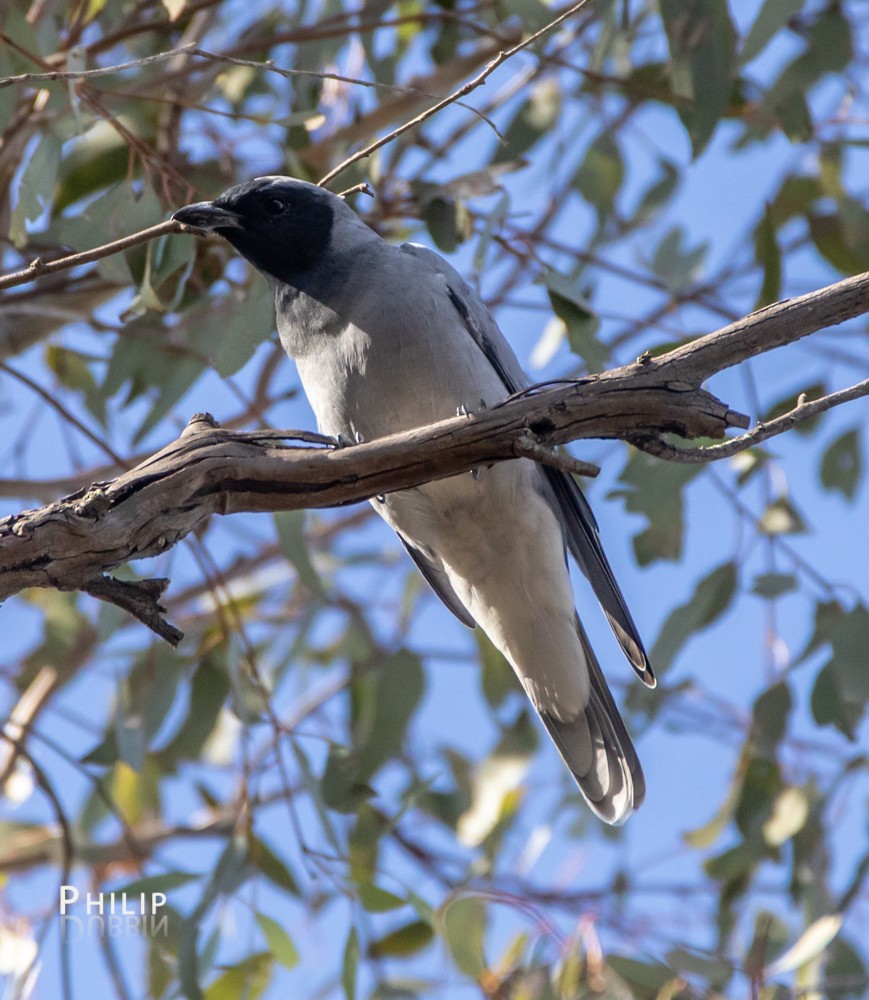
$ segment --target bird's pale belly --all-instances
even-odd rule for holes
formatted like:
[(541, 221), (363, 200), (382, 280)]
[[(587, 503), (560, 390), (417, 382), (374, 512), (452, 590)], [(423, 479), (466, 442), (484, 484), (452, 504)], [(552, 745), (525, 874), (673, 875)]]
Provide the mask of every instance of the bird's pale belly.
[(569, 719), (582, 709), (588, 697), (586, 672), (575, 669), (582, 656), (576, 639), (573, 596), (563, 551), (560, 524), (536, 486), (536, 470), (532, 463), (521, 460), (493, 466), (476, 479), (469, 473), (390, 495), (375, 506), (387, 522), (445, 571), (459, 599), (514, 666), (535, 705)]

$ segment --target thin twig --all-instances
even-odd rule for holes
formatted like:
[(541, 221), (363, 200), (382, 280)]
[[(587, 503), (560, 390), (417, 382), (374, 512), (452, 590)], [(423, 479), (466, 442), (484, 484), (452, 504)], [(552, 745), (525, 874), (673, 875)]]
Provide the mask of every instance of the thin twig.
[(841, 404), (869, 395), (869, 378), (850, 387), (824, 396), (812, 401), (806, 401), (802, 396), (795, 408), (767, 422), (759, 422), (747, 433), (718, 444), (693, 447), (670, 444), (659, 438), (641, 437), (630, 441), (637, 447), (660, 458), (688, 464), (697, 464), (720, 460), (739, 453), (768, 439), (783, 433), (808, 420)]
[(8, 737), (6, 744), (0, 748), (0, 789), (4, 786), (14, 767), (19, 755), (19, 746), (23, 745), (32, 723), (55, 689), (58, 679), (56, 669), (45, 664), (39, 671), (20, 697), (13, 708), (5, 725), (5, 732)]
[(128, 62), (111, 66), (84, 70), (58, 70), (35, 73), (26, 73), (13, 76), (0, 78), (0, 89), (19, 84), (40, 84), (46, 82), (84, 80), (101, 76), (115, 74), (119, 72), (169, 60), (180, 54), (189, 53), (196, 49), (196, 45), (192, 43), (172, 50), (155, 54)]
[(59, 413), (66, 422), (74, 427), (94, 444), (108, 455), (116, 465), (124, 469), (129, 467), (129, 463), (113, 450), (109, 444), (92, 431), (84, 424), (49, 392), (28, 376), (4, 362), (0, 361), (0, 371), (4, 372), (25, 385)]
[(104, 258), (165, 235), (185, 232), (180, 223), (168, 220), (112, 242), (89, 250), (69, 255), (47, 262), (38, 257), (34, 259), (26, 269), (0, 276), (0, 290), (28, 283), (40, 277), (92, 262)]
[[(285, 68), (279, 66), (272, 60), (259, 61), (242, 59), (237, 57), (200, 48), (193, 42), (173, 49), (129, 62), (86, 70), (54, 70), (35, 73), (26, 73), (8, 77), (0, 78), (0, 89), (19, 84), (40, 84), (58, 81), (85, 81), (173, 59), (179, 56), (190, 56), (212, 61), (272, 72), (286, 79), (305, 77), (338, 82), (356, 86), (402, 94), (410, 94), (433, 99), (434, 94), (419, 88), (347, 76), (332, 72)], [(489, 125), (500, 138), (500, 133), (488, 117), (477, 110), (457, 100), (457, 104), (472, 112)]]
[(530, 433), (514, 441), (513, 450), (517, 456), (528, 458), (540, 464), (546, 465), (573, 474), (591, 478), (597, 477), (601, 471), (599, 466), (575, 458), (565, 452), (558, 452), (544, 445)]
[(489, 76), (500, 66), (519, 52), (525, 49), (575, 14), (589, 5), (593, 0), (580, 0), (529, 37), (510, 48), (500, 52), (471, 80), (440, 101), (368, 146), (347, 158), (321, 178), (317, 184), (324, 186), (352, 164), (368, 157), (374, 152), (409, 130), (416, 127), (451, 104), (455, 103), (485, 83)]

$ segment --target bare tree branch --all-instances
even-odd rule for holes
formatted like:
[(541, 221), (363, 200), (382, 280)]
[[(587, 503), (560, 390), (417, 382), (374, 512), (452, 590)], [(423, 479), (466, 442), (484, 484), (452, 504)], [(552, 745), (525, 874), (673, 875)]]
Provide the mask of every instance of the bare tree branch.
[(696, 447), (673, 445), (658, 438), (650, 439), (634, 438), (630, 442), (650, 454), (669, 460), (689, 464), (704, 463), (730, 457), (773, 437), (792, 429), (803, 422), (846, 402), (869, 395), (869, 378), (840, 391), (826, 395), (816, 400), (808, 401), (802, 395), (795, 408), (767, 422), (759, 422), (747, 433), (719, 444)]
[[(82, 590), (123, 607), (168, 641), (176, 643), (182, 635), (165, 621), (158, 601), (166, 581), (122, 583), (104, 575), (119, 564), (164, 552), (215, 514), (343, 505), (523, 456), (587, 475), (594, 469), (551, 452), (555, 446), (583, 438), (623, 438), (664, 457), (685, 461), (725, 457), (786, 430), (810, 416), (869, 393), (869, 381), (799, 407), (731, 442), (698, 451), (675, 449), (659, 440), (667, 431), (685, 438), (723, 438), (729, 427), (748, 427), (749, 420), (700, 387), (705, 378), (717, 371), (869, 310), (869, 274), (862, 274), (801, 297), (776, 304), (655, 359), (646, 354), (633, 364), (579, 381), (531, 388), (495, 407), (351, 447), (338, 448), (319, 434), (280, 431), (234, 432), (221, 427), (208, 415), (196, 415), (178, 440), (112, 481), (95, 484), (65, 499), (0, 521), (0, 600), (30, 586)], [(306, 442), (306, 447), (281, 443), (290, 438)]]
[(68, 269), (107, 257), (164, 235), (184, 232), (179, 223), (169, 220), (117, 240), (86, 251), (69, 255), (47, 262), (38, 257), (34, 259), (26, 269), (0, 276), (0, 290), (27, 283), (45, 275)]

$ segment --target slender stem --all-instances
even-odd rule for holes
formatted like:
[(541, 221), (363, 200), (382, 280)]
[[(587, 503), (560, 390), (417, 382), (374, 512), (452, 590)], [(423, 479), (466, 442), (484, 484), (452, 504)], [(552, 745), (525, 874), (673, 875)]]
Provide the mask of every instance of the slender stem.
[(104, 258), (165, 235), (186, 231), (179, 223), (168, 220), (112, 242), (86, 251), (65, 256), (47, 263), (37, 256), (26, 269), (0, 276), (0, 290), (28, 283), (40, 277), (92, 262)]

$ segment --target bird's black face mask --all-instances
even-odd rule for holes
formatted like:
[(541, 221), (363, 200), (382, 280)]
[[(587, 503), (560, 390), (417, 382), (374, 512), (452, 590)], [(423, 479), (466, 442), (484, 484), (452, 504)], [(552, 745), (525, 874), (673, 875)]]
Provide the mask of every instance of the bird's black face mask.
[(333, 208), (328, 202), (329, 194), (311, 185), (289, 179), (260, 178), (229, 189), (212, 202), (203, 202), (185, 207), (174, 214), (173, 219), (189, 226), (219, 233), (261, 272), (292, 286), (298, 278), (321, 262), (329, 249), (333, 223)]

